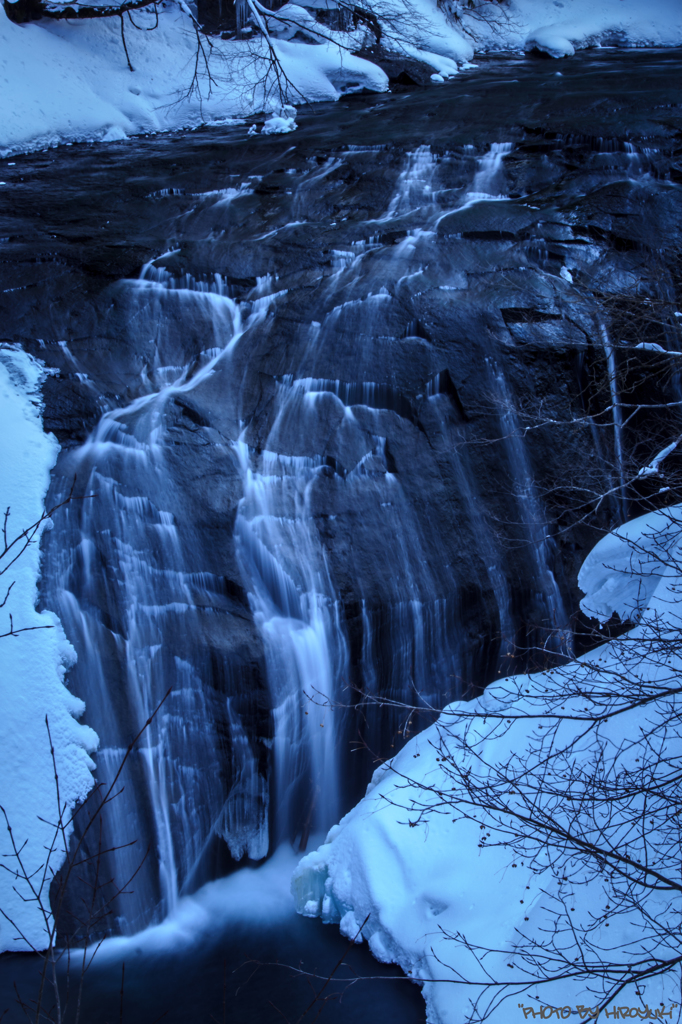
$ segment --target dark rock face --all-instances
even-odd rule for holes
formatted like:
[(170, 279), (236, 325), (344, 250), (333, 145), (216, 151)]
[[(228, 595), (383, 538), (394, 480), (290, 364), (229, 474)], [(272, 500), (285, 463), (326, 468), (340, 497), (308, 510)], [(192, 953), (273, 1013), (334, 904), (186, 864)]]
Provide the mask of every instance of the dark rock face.
[(381, 67), (388, 77), (392, 92), (399, 92), (417, 87), (434, 87), (430, 77), (434, 72), (433, 67), (408, 55), (386, 50), (379, 42), (355, 52), (357, 56), (361, 57)]
[[(574, 63), (558, 96), (548, 65), (496, 65), (437, 94), (366, 99), (303, 115), (294, 142), (222, 130), (17, 161), (18, 182), (2, 267), (5, 334), (60, 371), (45, 382), (45, 422), (63, 444), (51, 491), (55, 503), (75, 484), (80, 496), (58, 513), (46, 544), (42, 602), (58, 612), (80, 657), (69, 684), (87, 703), (86, 717), (101, 736), (97, 778), (111, 776), (121, 752), (170, 687), (170, 695), (141, 742), (126, 790), (108, 822), (112, 844), (136, 837), (153, 851), (136, 880), (134, 896), (119, 900), (120, 926), (132, 929), (241, 857), (257, 861), (283, 837), (301, 844), (337, 819), (363, 791), (375, 757), (386, 757), (444, 703), (476, 691), (501, 672), (539, 667), (571, 651), (578, 566), (598, 535), (661, 486), (660, 480), (623, 487), (660, 441), (679, 434), (677, 407), (634, 413), (634, 406), (675, 398), (679, 384), (664, 350), (634, 348), (639, 341), (679, 350), (680, 197), (675, 131), (656, 111), (670, 67), (620, 54), (619, 99), (598, 112), (585, 97), (610, 92), (613, 64)], [(121, 852), (114, 869), (119, 877), (135, 870), (137, 854)], [(614, 427), (614, 392), (627, 421)], [(634, 106), (643, 139), (626, 123)], [(523, 99), (508, 96), (523, 81)]]
[(202, 30), (208, 34), (217, 34), (224, 31), (231, 32), (237, 29), (237, 6), (234, 0), (197, 0), (197, 18)]

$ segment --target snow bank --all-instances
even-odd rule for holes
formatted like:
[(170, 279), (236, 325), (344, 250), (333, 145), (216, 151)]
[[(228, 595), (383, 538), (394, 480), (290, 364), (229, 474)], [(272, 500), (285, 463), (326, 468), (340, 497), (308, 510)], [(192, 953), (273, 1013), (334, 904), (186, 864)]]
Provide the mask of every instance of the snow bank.
[[(448, 76), (470, 61), (475, 52), (519, 50), (537, 50), (554, 57), (572, 56), (576, 50), (592, 46), (682, 46), (682, 17), (679, 0), (654, 0), (645, 6), (638, 0), (512, 0), (499, 4), (483, 3), (472, 13), (464, 0), (446, 0), (438, 5), (432, 0), (379, 0), (372, 5), (386, 23), (384, 43), (388, 47), (405, 53), (432, 65), (438, 73)], [(401, 23), (395, 23), (400, 11), (404, 11)]]
[(380, 68), (368, 61), (342, 50), (333, 41), (307, 45), (300, 43), (281, 40), (276, 42), (276, 49), (286, 73), (296, 92), (288, 92), (292, 102), (307, 100), (313, 102), (338, 99), (341, 95), (366, 88), (371, 91), (382, 92), (388, 90), (388, 78)]
[[(600, 542), (586, 560), (580, 575), (585, 611), (606, 620), (615, 611), (641, 620), (624, 643), (607, 644), (561, 669), (502, 679), (488, 687), (478, 701), (449, 705), (436, 724), (411, 740), (397, 756), (376, 771), (363, 800), (330, 832), (324, 844), (301, 861), (291, 881), (298, 912), (336, 924), (351, 939), (369, 915), (361, 934), (378, 960), (394, 962), (423, 986), (428, 1020), (434, 1024), (459, 1024), (479, 1017), (471, 1012), (488, 979), (527, 984), (501, 1003), (498, 994), (488, 992), (478, 1009), (494, 1024), (523, 1018), (520, 1006), (594, 1006), (599, 1000), (584, 982), (574, 979), (537, 986), (513, 951), (522, 933), (531, 948), (552, 934), (562, 898), (570, 895), (570, 922), (594, 927), (591, 937), (596, 947), (618, 950), (634, 940), (645, 943), (639, 922), (604, 914), (605, 890), (602, 877), (573, 876), (567, 891), (554, 870), (533, 865), (501, 844), (509, 835), (500, 831), (494, 816), (469, 802), (447, 761), (494, 779), (492, 766), (502, 766), (503, 778), (519, 753), (532, 765), (556, 695), (561, 706), (556, 745), (582, 737), (571, 750), (578, 763), (589, 763), (593, 748), (583, 726), (562, 717), (584, 711), (585, 698), (565, 699), (567, 681), (584, 692), (620, 694), (624, 679), (667, 679), (682, 669), (679, 655), (663, 666), (660, 658), (640, 658), (652, 622), (678, 636), (682, 542), (682, 505), (636, 519)], [(617, 750), (621, 768), (642, 754), (642, 711), (627, 711), (599, 726), (607, 749)], [(679, 1003), (679, 977), (669, 976), (649, 980), (643, 987), (647, 1005)], [(669, 918), (664, 905), (655, 894), (647, 907), (653, 920)], [(643, 1006), (631, 985), (619, 994), (617, 1005)], [(679, 758), (679, 737), (671, 732), (666, 739), (666, 754)], [(571, 813), (559, 780), (560, 799), (553, 804), (551, 814)], [(569, 935), (565, 938), (568, 961), (578, 952)], [(481, 963), (471, 950), (493, 949)], [(507, 806), (521, 798), (509, 791)], [(454, 939), (464, 935), (469, 946)]]
[(372, 7), (378, 11), (384, 27), (382, 42), (386, 48), (421, 61), (433, 67), (436, 73), (446, 78), (456, 75), (458, 71), (458, 64), (468, 64), (474, 54), (474, 45), (456, 25), (443, 6), (439, 6), (432, 0), (381, 0)]
[(554, 57), (572, 56), (576, 50), (592, 46), (682, 46), (682, 17), (679, 0), (654, 0), (645, 6), (638, 0), (512, 0), (499, 4), (483, 3), (473, 13), (465, 0), (444, 0), (438, 5), (432, 0), (376, 0), (372, 5), (384, 23), (384, 46), (431, 64), (438, 73), (448, 77), (470, 61), (475, 52), (519, 50), (537, 50)]
[(553, 57), (571, 56), (576, 50), (591, 46), (682, 46), (682, 19), (679, 0), (653, 0), (645, 5), (639, 0), (554, 0), (550, 3), (533, 0), (512, 0), (506, 25), (502, 31), (486, 29), (479, 31), (480, 45), (486, 48), (497, 49), (519, 48), (536, 49)]
[[(224, 41), (215, 36), (210, 49), (204, 40), (213, 82), (209, 91), (205, 67), (200, 60), (198, 82), (193, 86), (197, 39), (190, 16), (178, 7), (165, 5), (154, 31), (137, 31), (129, 24), (125, 35), (134, 73), (129, 70), (122, 44), (119, 18), (13, 25), (0, 8), (0, 81), (4, 81), (0, 142), (0, 157), (68, 142), (91, 140), (118, 141), (130, 135), (228, 121), (257, 111), (273, 109), (274, 75), (265, 80), (264, 41)], [(292, 87), (289, 102), (334, 100), (344, 93), (364, 88), (383, 92), (387, 87), (387, 77), (377, 66), (349, 54), (326, 40), (313, 44), (276, 40), (273, 45)], [(141, 10), (134, 17), (142, 27), (151, 27), (155, 21)]]
[[(0, 784), (0, 803), (5, 809), (19, 847), (26, 842), (22, 855), (29, 873), (35, 871), (45, 860), (45, 849), (54, 837), (54, 829), (38, 819), (57, 820), (54, 777), (45, 720), (48, 715), (56, 756), (62, 801), (70, 807), (86, 795), (92, 784), (92, 762), (87, 752), (94, 750), (98, 739), (92, 730), (74, 721), (85, 706), (68, 692), (63, 683), (66, 668), (76, 657), (54, 613), (35, 611), (40, 564), (39, 535), (2, 579), (0, 601), (13, 580), (10, 597), (0, 613), (0, 633), (7, 633), (11, 612), (15, 629), (31, 627), (31, 631), (0, 638), (0, 746), (3, 768)], [(11, 508), (7, 536), (11, 538), (39, 519), (58, 449), (54, 436), (43, 433), (39, 389), (44, 373), (40, 364), (25, 353), (3, 345), (0, 356), (0, 509)], [(23, 902), (19, 894), (28, 896), (27, 885), (4, 870), (0, 872), (0, 909), (18, 924), (26, 940), (17, 939), (17, 932), (5, 918), (0, 918), (0, 951), (44, 947), (45, 924), (37, 904)], [(15, 866), (4, 822), (0, 822), (0, 862), (11, 869)], [(59, 851), (51, 860), (56, 870), (61, 862)]]
[[(158, 26), (151, 31), (138, 31), (127, 24), (126, 41), (134, 72), (128, 68), (118, 19), (11, 24), (0, 7), (0, 81), (4, 81), (0, 157), (75, 141), (123, 141), (130, 135), (190, 127), (205, 123), (229, 123), (259, 111), (274, 109), (279, 102), (299, 103), (338, 99), (343, 94), (364, 89), (382, 92), (388, 88), (387, 76), (375, 65), (350, 53), (375, 39), (366, 26), (341, 34), (315, 22), (312, 9), (335, 6), (334, 0), (311, 0), (306, 4), (287, 3), (275, 16), (262, 12), (282, 68), (290, 83), (288, 96), (278, 97), (275, 76), (267, 73), (263, 38), (237, 41), (214, 37), (203, 45), (212, 79), (210, 87), (203, 56), (199, 61), (199, 79), (194, 79), (197, 37), (186, 3), (162, 3)], [(473, 20), (467, 4), (456, 0), (375, 0), (367, 6), (376, 11), (382, 26), (382, 46), (432, 66), (437, 81), (454, 76), (462, 66), (468, 66), (475, 50), (537, 49), (553, 56), (569, 56), (578, 48), (594, 45), (682, 46), (682, 23), (678, 0), (655, 0), (643, 7), (640, 0), (515, 0), (502, 5), (482, 4), (492, 21)], [(153, 28), (152, 14), (139, 10), (134, 17), (141, 28)]]
[(650, 605), (656, 593), (675, 571), (675, 552), (679, 544), (680, 522), (667, 509), (646, 515), (626, 524), (604, 538), (587, 557), (578, 575), (578, 585), (585, 595), (580, 606), (587, 616), (607, 622), (615, 612), (623, 620), (637, 621)]

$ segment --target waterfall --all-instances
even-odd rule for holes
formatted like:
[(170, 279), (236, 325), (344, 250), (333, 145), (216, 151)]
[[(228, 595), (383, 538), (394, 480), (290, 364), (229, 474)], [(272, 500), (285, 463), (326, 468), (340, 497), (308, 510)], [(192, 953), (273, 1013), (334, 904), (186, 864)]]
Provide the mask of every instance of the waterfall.
[[(48, 602), (57, 609), (80, 654), (72, 685), (87, 696), (88, 718), (101, 737), (96, 780), (106, 787), (116, 772), (129, 742), (163, 701), (151, 726), (144, 731), (133, 758), (133, 784), (127, 783), (111, 805), (106, 821), (110, 846), (120, 846), (114, 856), (116, 885), (135, 877), (134, 893), (117, 900), (118, 925), (125, 933), (169, 912), (186, 886), (206, 880), (201, 865), (214, 836), (222, 836), (234, 854), (262, 858), (268, 850), (268, 797), (253, 745), (246, 740), (234, 700), (221, 703), (210, 682), (217, 669), (197, 639), (214, 630), (228, 611), (220, 577), (207, 570), (186, 549), (188, 523), (178, 524), (177, 504), (169, 474), (169, 409), (211, 377), (218, 363), (228, 357), (243, 333), (262, 319), (263, 310), (254, 310), (245, 325), (239, 305), (229, 298), (218, 275), (209, 283), (176, 278), (151, 263), (143, 268), (140, 279), (124, 284), (140, 320), (152, 331), (164, 323), (167, 315), (201, 319), (206, 331), (203, 348), (188, 362), (180, 364), (169, 340), (158, 333), (151, 355), (139, 373), (138, 396), (119, 408), (107, 409), (89, 440), (69, 455), (55, 500), (65, 500), (74, 475), (92, 498), (65, 507), (66, 533), (59, 550), (50, 549)], [(225, 778), (225, 746), (218, 732), (222, 720), (228, 724), (233, 773)], [(235, 672), (228, 658), (221, 669), (228, 675)], [(154, 852), (144, 859), (146, 841)]]
[(499, 411), (502, 440), (507, 450), (513, 483), (512, 490), (518, 504), (519, 522), (525, 535), (523, 548), (534, 563), (534, 577), (537, 584), (536, 599), (544, 610), (541, 623), (540, 645), (544, 650), (561, 654), (567, 657), (572, 657), (572, 644), (569, 619), (553, 569), (552, 541), (548, 533), (547, 515), (538, 497), (533, 474), (523, 442), (514, 403), (504, 376), (499, 367), (489, 362), (490, 375)]
[[(171, 689), (132, 760), (130, 776), (106, 823), (110, 846), (129, 836), (139, 843), (116, 851), (111, 874), (123, 882), (137, 871), (134, 892), (117, 900), (118, 928), (130, 932), (172, 910), (179, 896), (244, 860), (259, 861), (282, 842), (300, 849), (339, 819), (361, 792), (378, 757), (386, 758), (444, 706), (497, 675), (514, 649), (521, 625), (517, 598), (510, 583), (510, 556), (500, 538), (474, 440), (486, 427), (470, 422), (459, 391), (477, 373), (476, 389), (494, 395), (500, 428), (498, 465), (507, 465), (516, 492), (515, 536), (529, 553), (524, 571), (548, 652), (567, 652), (567, 617), (553, 569), (554, 553), (494, 335), (467, 328), (469, 275), (478, 273), (467, 239), (444, 243), (437, 226), (443, 213), (502, 196), (507, 142), (477, 156), (468, 149), (439, 157), (424, 145), (406, 154), (373, 217), (347, 222), (324, 254), (319, 275), (307, 273), (304, 303), (295, 274), (273, 257), (272, 238), (290, 237), (309, 254), (318, 208), (336, 188), (346, 159), (376, 159), (369, 149), (326, 158), (293, 175), (283, 168), (276, 187), (284, 205), (272, 223), (251, 222), (259, 179), (196, 197), (177, 230), (192, 240), (177, 242), (111, 291), (126, 330), (111, 392), (93, 394), (102, 413), (88, 440), (62, 457), (54, 498), (66, 496), (74, 476), (92, 499), (67, 506), (60, 542), (48, 545), (45, 602), (58, 613), (80, 656), (70, 684), (86, 700), (88, 721), (101, 737), (96, 778), (107, 784), (129, 742)], [(72, 361), (89, 388), (88, 369)], [(139, 847), (152, 850), (140, 869)], [(441, 326), (431, 311), (444, 308)]]
[(340, 691), (340, 680), (347, 669), (348, 653), (335, 594), (313, 518), (310, 497), (319, 470), (325, 465), (323, 459), (280, 455), (266, 450), (253, 459), (243, 439), (237, 445), (245, 489), (235, 525), (238, 551), (244, 576), (249, 581), (253, 613), (264, 639), (270, 691), (273, 699), (275, 795), (277, 838), (298, 838), (303, 850), (310, 833), (328, 829), (339, 816), (339, 770), (334, 702)]
[(396, 190), (382, 219), (386, 221), (411, 214), (423, 208), (432, 208), (434, 204), (433, 181), (437, 166), (437, 162), (429, 146), (424, 145), (407, 154), (406, 164), (399, 176)]
[(513, 150), (513, 144), (509, 142), (493, 143), (488, 152), (482, 156), (478, 162), (478, 167), (469, 193), (470, 198), (479, 197), (502, 197), (504, 182), (503, 159)]

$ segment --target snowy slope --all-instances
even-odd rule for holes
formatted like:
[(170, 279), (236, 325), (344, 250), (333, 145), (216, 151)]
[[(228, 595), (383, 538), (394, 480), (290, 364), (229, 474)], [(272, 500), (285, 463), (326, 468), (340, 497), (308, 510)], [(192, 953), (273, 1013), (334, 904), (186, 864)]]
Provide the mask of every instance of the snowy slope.
[[(11, 581), (15, 582), (6, 605), (0, 612), (0, 634), (8, 631), (11, 612), (15, 629), (31, 627), (31, 631), (0, 638), (0, 747), (3, 768), (0, 783), (0, 803), (4, 808), (19, 846), (27, 842), (22, 854), (29, 874), (44, 862), (44, 847), (51, 842), (55, 831), (38, 818), (55, 822), (57, 801), (45, 719), (48, 715), (59, 775), (61, 798), (69, 807), (86, 795), (92, 784), (90, 756), (98, 740), (93, 731), (74, 720), (84, 707), (63, 685), (65, 669), (76, 657), (53, 613), (35, 611), (36, 583), (40, 568), (38, 536), (1, 580), (1, 601)], [(50, 472), (59, 450), (55, 438), (42, 432), (40, 386), (44, 371), (39, 363), (26, 354), (3, 345), (0, 356), (0, 509), (11, 508), (8, 530), (9, 539), (41, 518)], [(26, 941), (18, 940), (16, 931), (4, 917), (0, 919), (0, 951), (44, 946), (45, 924), (38, 905), (20, 900), (28, 895), (27, 886), (4, 869), (0, 873), (0, 909), (19, 925)], [(15, 866), (4, 822), (0, 822), (0, 854), (7, 869)], [(58, 853), (52, 860), (56, 870), (62, 861)]]
[[(210, 86), (202, 64), (197, 88), (191, 88), (196, 54), (196, 35), (190, 17), (178, 7), (167, 4), (154, 31), (136, 31), (128, 25), (126, 41), (134, 73), (129, 70), (122, 44), (119, 19), (13, 25), (0, 9), (0, 87), (2, 91), (2, 114), (0, 118), (0, 156), (33, 149), (40, 149), (65, 141), (122, 139), (132, 134), (174, 129), (238, 117), (271, 107), (273, 78), (264, 83), (263, 40), (236, 42), (213, 39), (209, 57), (212, 80)], [(274, 45), (291, 85), (290, 102), (336, 100), (344, 91), (365, 88), (380, 92), (387, 88), (387, 78), (379, 68), (324, 41), (314, 44), (274, 40)], [(140, 11), (135, 20), (145, 27), (145, 14)]]
[[(410, 741), (399, 755), (376, 771), (363, 800), (330, 832), (324, 845), (304, 858), (292, 876), (292, 890), (300, 913), (340, 925), (341, 931), (352, 939), (369, 914), (361, 933), (378, 959), (395, 962), (422, 984), (430, 1023), (455, 1024), (481, 1019), (471, 1009), (479, 996), (478, 1013), (497, 1024), (522, 1017), (521, 1007), (596, 1006), (600, 986), (569, 979), (537, 986), (514, 949), (522, 934), (529, 949), (552, 934), (563, 899), (569, 930), (563, 937), (569, 962), (579, 953), (569, 928), (587, 926), (596, 948), (614, 949), (613, 957), (635, 939), (643, 950), (647, 943), (643, 916), (609, 916), (604, 879), (598, 873), (588, 879), (574, 863), (567, 886), (540, 858), (530, 870), (529, 857), (498, 844), (510, 839), (498, 826), (503, 817), (470, 805), (458, 772), (470, 768), (485, 779), (509, 779), (514, 758), (521, 757), (542, 782), (527, 792), (545, 802), (547, 812), (557, 821), (569, 820), (574, 805), (566, 804), (564, 775), (542, 775), (545, 747), (540, 746), (543, 730), (558, 721), (554, 750), (572, 741), (585, 726), (564, 717), (587, 711), (585, 698), (564, 699), (567, 686), (617, 701), (628, 680), (666, 681), (679, 675), (682, 665), (678, 654), (640, 656), (652, 651), (651, 636), (679, 636), (679, 597), (682, 572), (682, 506), (635, 520), (599, 543), (586, 560), (579, 578), (585, 612), (604, 621), (615, 611), (640, 620), (624, 642), (608, 643), (562, 669), (498, 680), (476, 701), (448, 706), (436, 724)], [(647, 710), (629, 710), (600, 725), (601, 742), (619, 767), (631, 769), (643, 752), (642, 727), (649, 719)], [(642, 988), (648, 1006), (680, 1004), (678, 973), (650, 980)], [(594, 733), (569, 748), (578, 765), (592, 765)], [(652, 921), (673, 919), (665, 909), (665, 894), (652, 893), (646, 906)], [(617, 850), (628, 829), (615, 810), (609, 825)], [(666, 755), (679, 760), (681, 752), (678, 730), (665, 737)], [(643, 1007), (631, 984), (620, 993), (618, 1005)], [(485, 990), (490, 979), (520, 985), (501, 1002), (502, 989)], [(502, 786), (506, 806), (522, 807), (520, 789)], [(480, 962), (471, 951), (495, 949)], [(551, 784), (558, 783), (560, 799), (550, 799)], [(634, 855), (644, 858), (634, 839)], [(464, 935), (469, 947), (453, 938)]]
[[(197, 41), (186, 3), (162, 2), (158, 28), (141, 32), (127, 24), (126, 41), (134, 72), (128, 68), (118, 19), (12, 25), (0, 8), (0, 157), (79, 140), (121, 140), (130, 135), (227, 121), (279, 105), (273, 74), (266, 78), (265, 47), (261, 36), (250, 42), (212, 38), (210, 46), (204, 41), (211, 81), (200, 56), (198, 81), (193, 80)], [(383, 45), (429, 64), (441, 78), (453, 76), (477, 51), (539, 48), (554, 56), (570, 55), (577, 48), (593, 45), (682, 46), (682, 17), (678, 0), (552, 0), (510, 0), (502, 5), (483, 4), (494, 13), (491, 23), (472, 19), (466, 3), (454, 0), (375, 0), (365, 6), (377, 11), (383, 26)], [(337, 99), (346, 92), (364, 89), (381, 92), (388, 88), (387, 77), (377, 66), (350, 53), (374, 38), (362, 26), (346, 35), (323, 29), (330, 39), (316, 37), (313, 16), (301, 5), (289, 3), (273, 17), (262, 14), (289, 85), (288, 103)], [(153, 28), (155, 21), (141, 10), (134, 17), (141, 28)], [(319, 7), (321, 0), (309, 0), (309, 8)]]

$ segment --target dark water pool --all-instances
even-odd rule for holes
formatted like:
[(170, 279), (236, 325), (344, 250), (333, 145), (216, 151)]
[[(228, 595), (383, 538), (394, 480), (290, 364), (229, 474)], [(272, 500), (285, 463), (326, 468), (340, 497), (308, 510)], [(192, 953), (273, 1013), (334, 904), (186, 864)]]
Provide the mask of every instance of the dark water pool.
[[(366, 946), (350, 946), (335, 928), (322, 925), (319, 921), (293, 917), (283, 926), (258, 928), (242, 923), (190, 950), (179, 948), (171, 953), (130, 952), (126, 958), (90, 968), (84, 988), (81, 1024), (152, 1024), (159, 1019), (171, 1024), (267, 1024), (277, 1021), (307, 1024), (319, 1019), (326, 1024), (392, 1022), (396, 1024), (418, 1024), (426, 1020), (421, 991), (396, 968), (376, 963)], [(30, 1007), (39, 969), (34, 956), (17, 954), (4, 957), (0, 978), (0, 1013), (4, 1024), (25, 1021), (27, 1016), (18, 1003), (16, 992)], [(75, 991), (80, 971), (74, 967), (67, 1021), (74, 1021)], [(49, 1020), (54, 1001), (50, 990), (43, 1006)], [(342, 959), (343, 963), (327, 983), (327, 979)]]
[[(182, 899), (163, 924), (129, 938), (113, 939), (104, 944), (83, 976), (82, 955), (74, 954), (70, 965), (63, 955), (58, 970), (60, 997), (67, 1005), (63, 1024), (75, 1024), (80, 980), (84, 977), (79, 1024), (152, 1024), (159, 1019), (172, 1024), (266, 1024), (279, 1020), (304, 1024), (320, 1019), (327, 1024), (352, 1021), (364, 1024), (380, 1020), (418, 1024), (426, 1019), (420, 990), (395, 967), (376, 962), (365, 944), (357, 945), (340, 935), (338, 928), (296, 915), (289, 890), (289, 879), (298, 857), (284, 846), (261, 868), (243, 870), (206, 886), (191, 897)], [(6, 1024), (34, 1018), (41, 963), (35, 955), (6, 953), (0, 965), (0, 1019)], [(53, 983), (47, 980), (41, 1020), (57, 1020)]]

